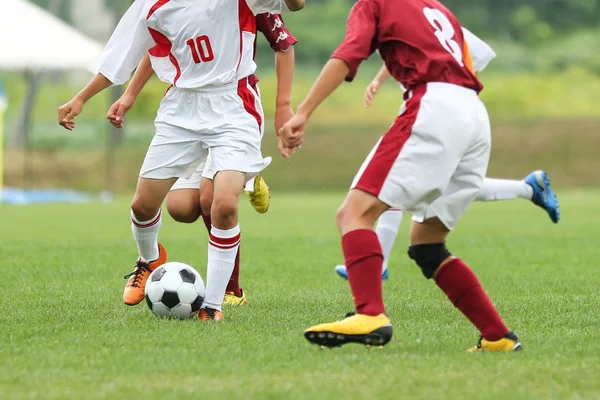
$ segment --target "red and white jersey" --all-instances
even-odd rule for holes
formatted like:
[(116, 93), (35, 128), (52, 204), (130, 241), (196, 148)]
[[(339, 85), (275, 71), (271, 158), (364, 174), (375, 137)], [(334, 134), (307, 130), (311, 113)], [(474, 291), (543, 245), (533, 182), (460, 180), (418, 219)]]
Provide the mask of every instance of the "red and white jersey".
[(128, 80), (147, 51), (150, 55), (153, 68), (159, 79), (176, 87), (190, 89), (227, 84), (252, 75), (256, 68), (253, 57), (256, 34), (256, 15), (262, 13), (280, 13), (290, 11), (283, 0), (136, 0), (123, 17), (106, 46), (98, 72), (115, 84), (123, 84)]
[(454, 15), (437, 0), (358, 0), (354, 5), (348, 19), (347, 31), (345, 39), (332, 56), (346, 62), (350, 70), (346, 79), (352, 81), (361, 62), (369, 57), (376, 49), (379, 53), (392, 77), (409, 90), (419, 85), (431, 82), (441, 82), (454, 84), (480, 92), (483, 86), (475, 74), (460, 24)]
[(497, 55), (489, 45), (467, 29), (462, 26), (462, 30), (466, 44), (467, 43), (469, 54), (470, 54), (474, 71), (478, 73), (484, 70), (487, 66)]

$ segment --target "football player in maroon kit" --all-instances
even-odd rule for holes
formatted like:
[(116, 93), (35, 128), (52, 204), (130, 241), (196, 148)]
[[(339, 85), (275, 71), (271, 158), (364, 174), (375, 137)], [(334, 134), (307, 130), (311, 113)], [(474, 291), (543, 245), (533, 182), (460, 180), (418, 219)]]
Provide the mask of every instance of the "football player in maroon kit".
[(392, 323), (385, 311), (382, 295), (381, 272), (383, 259), (381, 247), (372, 225), (390, 207), (413, 214), (408, 253), (427, 279), (433, 279), (450, 300), (482, 334), (479, 343), (470, 351), (512, 351), (522, 348), (518, 336), (507, 328), (473, 271), (459, 258), (452, 255), (445, 245), (447, 236), (475, 198), (486, 174), (491, 146), (489, 116), (478, 96), (483, 87), (473, 70), (472, 62), (459, 22), (451, 12), (436, 0), (358, 0), (349, 16), (346, 37), (334, 53), (296, 114), (279, 132), (279, 150), (287, 159), (303, 142), (306, 125), (312, 113), (344, 80), (352, 81), (360, 64), (377, 49), (391, 75), (406, 88), (405, 102), (397, 119), (375, 146), (361, 167), (344, 202), (337, 213), (337, 224), (342, 236), (342, 247), (356, 310), (343, 320), (309, 327), (304, 333), (309, 342), (333, 348), (350, 342), (381, 346), (387, 344), (392, 336)]

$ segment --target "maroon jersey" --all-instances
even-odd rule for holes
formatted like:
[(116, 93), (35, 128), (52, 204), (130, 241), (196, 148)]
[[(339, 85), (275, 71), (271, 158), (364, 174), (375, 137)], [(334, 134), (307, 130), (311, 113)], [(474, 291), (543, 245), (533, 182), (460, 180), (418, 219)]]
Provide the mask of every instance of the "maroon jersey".
[[(261, 31), (274, 51), (288, 51), (293, 45), (297, 43), (296, 39), (283, 23), (283, 18), (278, 14), (265, 13), (256, 15), (256, 23), (257, 31)], [(259, 81), (256, 75), (252, 75), (249, 79), (250, 85), (255, 86)], [(254, 57), (256, 53), (256, 40), (254, 43)]]
[(445, 7), (436, 0), (358, 0), (349, 15), (346, 37), (331, 57), (345, 60), (351, 70), (345, 80), (351, 81), (355, 77), (359, 64), (377, 50), (392, 76), (408, 90), (420, 84), (431, 82), (444, 82), (458, 85), (480, 92), (483, 86), (473, 73), (472, 63), (460, 24), (455, 16)]

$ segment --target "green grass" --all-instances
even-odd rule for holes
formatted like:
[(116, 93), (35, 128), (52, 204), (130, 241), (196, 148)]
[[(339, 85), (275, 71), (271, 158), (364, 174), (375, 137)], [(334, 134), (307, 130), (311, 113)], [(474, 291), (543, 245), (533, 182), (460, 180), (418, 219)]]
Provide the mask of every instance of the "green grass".
[[(273, 193), (271, 210), (263, 217), (242, 204), (243, 250), (242, 282), (249, 295), (249, 307), (225, 310), (225, 322), (217, 324), (155, 319), (145, 305), (129, 308), (121, 303), (123, 279), (137, 256), (128, 221), (128, 203), (124, 200), (108, 204), (0, 206), (0, 328), (0, 397), (4, 399), (183, 399), (187, 398), (306, 399), (600, 399), (600, 337), (598, 275), (598, 192), (561, 192), (563, 221), (552, 226), (544, 212), (521, 200), (474, 205), (449, 241), (449, 247), (473, 266), (510, 327), (518, 331), (526, 349), (520, 354), (465, 354), (465, 349), (476, 342), (477, 333), (430, 281), (426, 281), (405, 255), (408, 220), (404, 223), (391, 260), (391, 280), (384, 285), (386, 303), (395, 325), (395, 339), (382, 351), (351, 345), (330, 351), (310, 346), (302, 337), (303, 329), (314, 323), (338, 318), (353, 308), (348, 285), (333, 273), (333, 265), (341, 261), (338, 236), (334, 226), (334, 213), (344, 194), (298, 195)], [(206, 236), (201, 225), (180, 225), (165, 217), (161, 238), (173, 260), (191, 263), (205, 276)]]

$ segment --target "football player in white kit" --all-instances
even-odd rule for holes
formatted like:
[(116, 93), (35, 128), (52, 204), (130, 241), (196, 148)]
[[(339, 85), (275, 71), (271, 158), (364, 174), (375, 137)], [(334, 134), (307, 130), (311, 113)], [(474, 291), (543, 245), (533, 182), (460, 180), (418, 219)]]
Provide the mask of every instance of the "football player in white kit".
[[(545, 171), (534, 171), (522, 180), (514, 180), (486, 178), (480, 191), (477, 196), (476, 201), (511, 200), (521, 198), (529, 200), (546, 211), (553, 223), (558, 223), (560, 216), (559, 204), (556, 196), (550, 186), (550, 181)], [(389, 258), (403, 218), (403, 211), (391, 209), (382, 214), (377, 222), (376, 232), (382, 248), (383, 258), (382, 279), (387, 280), (389, 276), (388, 267)], [(478, 73), (485, 69), (489, 63), (497, 56), (490, 46), (467, 29), (463, 27), (463, 34), (468, 45), (474, 69)], [(364, 97), (365, 107), (369, 107), (378, 91), (381, 84), (390, 78), (390, 73), (384, 65), (371, 83), (366, 88)], [(335, 272), (344, 279), (348, 279), (346, 265), (336, 265)]]
[(172, 85), (162, 101), (155, 122), (156, 132), (144, 160), (131, 208), (132, 229), (139, 255), (135, 268), (128, 281), (123, 296), (126, 305), (135, 305), (143, 300), (145, 283), (151, 271), (166, 262), (166, 251), (158, 242), (158, 233), (161, 222), (161, 206), (172, 185), (181, 177), (189, 177), (200, 163), (204, 162), (210, 149), (214, 173), (214, 204), (211, 211), (212, 227), (209, 239), (205, 299), (199, 314), (200, 320), (222, 320), (221, 308), (227, 283), (232, 272), (240, 240), (240, 228), (238, 222), (238, 199), (244, 184), (269, 165), (270, 159), (263, 158), (260, 150), (264, 119), (259, 97), (247, 80), (257, 69), (253, 59), (257, 14), (270, 12), (277, 13), (301, 10), (305, 0), (136, 0), (124, 15), (105, 48), (98, 73), (87, 86), (68, 103), (59, 108), (58, 123), (67, 129), (75, 129), (74, 119), (81, 111), (86, 101), (96, 94), (114, 84), (124, 85), (147, 52), (150, 56), (153, 70), (161, 80)]

